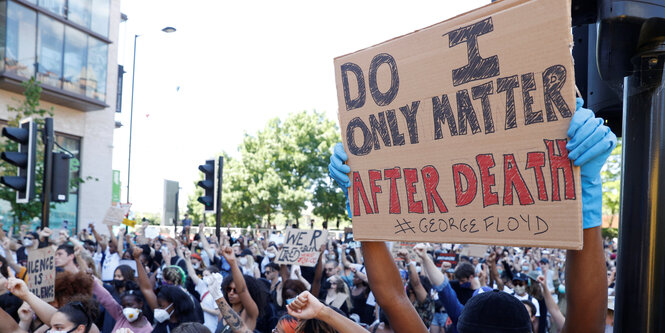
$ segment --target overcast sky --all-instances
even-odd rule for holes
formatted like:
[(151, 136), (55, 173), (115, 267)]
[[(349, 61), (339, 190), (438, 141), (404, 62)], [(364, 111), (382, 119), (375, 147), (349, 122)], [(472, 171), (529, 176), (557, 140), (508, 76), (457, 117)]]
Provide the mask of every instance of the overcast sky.
[[(193, 192), (198, 175), (197, 166), (222, 151), (238, 156), (237, 148), (245, 133), (254, 134), (270, 119), (305, 110), (323, 110), (330, 119), (337, 121), (337, 105), (333, 58), (355, 51), (436, 23), (486, 4), (490, 0), (386, 1), (226, 1), (124, 0), (120, 10), (128, 16), (128, 22), (121, 23), (118, 61), (125, 66), (123, 112), (115, 117), (125, 125), (115, 131), (113, 169), (120, 170), (123, 187), (122, 200), (126, 199), (127, 167), (133, 43), (135, 34), (141, 35), (137, 42), (130, 198), (135, 212), (161, 213), (163, 203), (163, 180), (167, 179), (179, 181), (181, 188), (181, 207), (185, 207), (187, 196)], [(168, 25), (178, 30), (170, 35), (160, 31)]]

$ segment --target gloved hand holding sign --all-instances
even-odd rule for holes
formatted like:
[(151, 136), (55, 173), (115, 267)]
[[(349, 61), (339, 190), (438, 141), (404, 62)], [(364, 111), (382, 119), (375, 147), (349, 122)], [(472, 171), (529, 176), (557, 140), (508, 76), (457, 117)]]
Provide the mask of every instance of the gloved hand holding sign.
[(350, 180), (347, 175), (350, 171), (350, 167), (343, 163), (348, 159), (347, 155), (344, 150), (342, 143), (337, 143), (334, 147), (333, 153), (330, 159), (329, 170), (329, 174), (337, 183), (342, 189), (345, 195), (346, 199), (346, 204), (347, 212), (350, 219), (352, 217), (350, 207), (348, 195), (348, 188), (350, 185)]
[(583, 228), (587, 229), (602, 225), (602, 184), (600, 176), (600, 170), (616, 145), (617, 138), (603, 122), (603, 118), (596, 118), (592, 110), (581, 108), (584, 103), (583, 98), (577, 98), (577, 104), (576, 111), (572, 118), (567, 134), (571, 139), (567, 145), (569, 152), (568, 156), (577, 166), (581, 166), (582, 197), (583, 209)]

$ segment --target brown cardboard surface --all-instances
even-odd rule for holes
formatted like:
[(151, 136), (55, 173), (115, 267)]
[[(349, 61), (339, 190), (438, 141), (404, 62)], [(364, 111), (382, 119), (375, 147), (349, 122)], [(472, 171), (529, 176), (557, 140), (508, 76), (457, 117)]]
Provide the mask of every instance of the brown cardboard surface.
[(53, 247), (49, 246), (44, 248), (35, 250), (29, 250), (28, 255), (27, 273), (28, 275), (28, 287), (31, 292), (44, 301), (49, 302), (54, 301), (55, 268), (54, 258), (55, 250)]
[(328, 238), (328, 230), (322, 230), (294, 229), (288, 228), (284, 234), (284, 244), (276, 258), (275, 262), (279, 264), (293, 264), (303, 266), (314, 267), (318, 261), (321, 246), (327, 242)]
[(569, 0), (506, 0), (499, 1), (426, 28), (335, 59), (341, 134), (351, 169), (349, 195), (353, 218), (354, 240), (381, 240), (492, 244), (580, 249), (582, 245), (581, 192), (579, 170), (568, 160), (565, 146), (570, 118), (575, 109), (574, 72), (570, 50), (572, 42)]

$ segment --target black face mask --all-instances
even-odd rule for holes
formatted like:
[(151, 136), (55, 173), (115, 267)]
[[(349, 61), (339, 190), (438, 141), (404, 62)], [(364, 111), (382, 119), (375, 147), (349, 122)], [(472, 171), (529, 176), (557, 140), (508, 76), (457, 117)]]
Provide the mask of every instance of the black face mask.
[(114, 279), (113, 281), (112, 279), (112, 284), (116, 289), (125, 287), (125, 281), (123, 280), (118, 280)]

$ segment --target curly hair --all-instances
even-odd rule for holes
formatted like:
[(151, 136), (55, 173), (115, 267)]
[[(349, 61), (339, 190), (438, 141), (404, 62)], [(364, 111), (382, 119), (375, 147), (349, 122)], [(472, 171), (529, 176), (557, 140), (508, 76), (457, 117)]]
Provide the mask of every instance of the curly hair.
[(83, 296), (90, 298), (92, 297), (92, 289), (94, 281), (84, 272), (74, 273), (65, 271), (56, 274), (54, 290), (55, 296), (55, 300), (59, 306), (69, 303), (74, 297)]
[(178, 266), (173, 265), (165, 268), (162, 273), (164, 280), (175, 285), (184, 285), (186, 277), (186, 275), (182, 268)]

